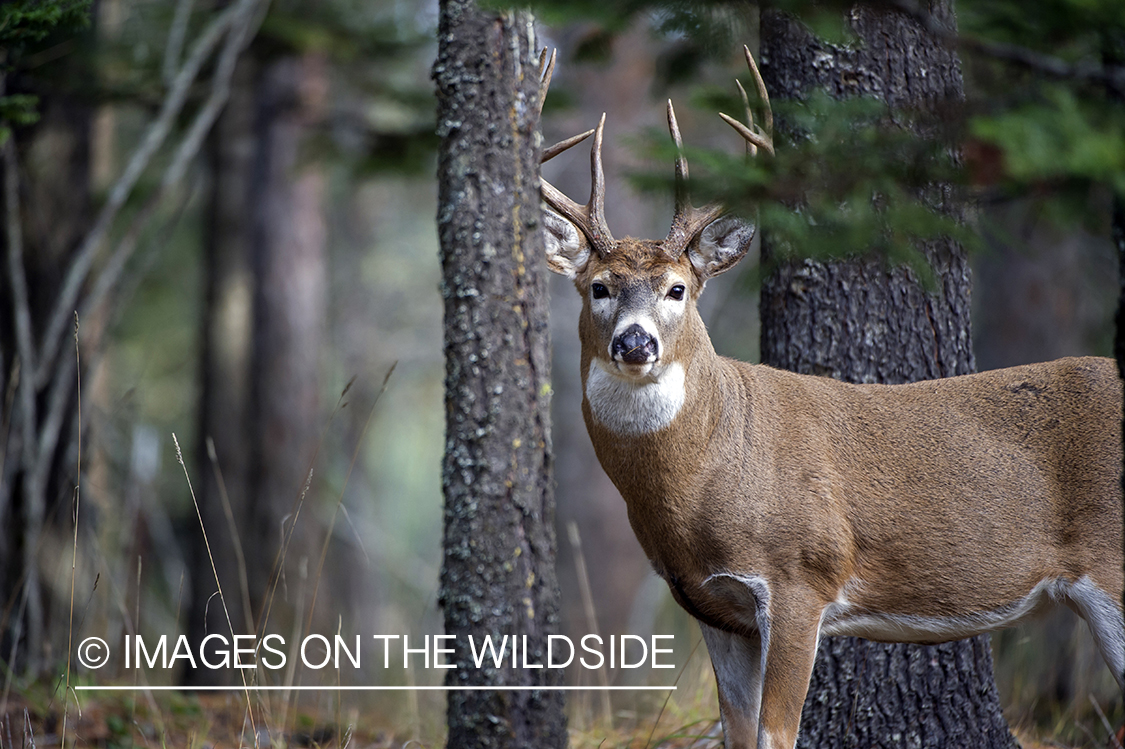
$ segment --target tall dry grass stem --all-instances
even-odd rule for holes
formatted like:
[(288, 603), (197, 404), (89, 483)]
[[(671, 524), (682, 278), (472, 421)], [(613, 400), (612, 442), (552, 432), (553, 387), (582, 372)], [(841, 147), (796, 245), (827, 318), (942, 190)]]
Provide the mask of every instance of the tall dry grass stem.
[(1110, 721), (1093, 695), (1088, 693), (1087, 697), (1098, 717), (1103, 725), (1109, 736), (1109, 741), (1106, 745), (1112, 749), (1123, 749), (1121, 742), (1118, 740)]
[[(588, 628), (591, 633), (600, 637), (595, 607), (586, 564), (582, 548), (579, 529), (576, 521), (568, 521), (567, 528), (569, 541), (571, 545), (574, 556), (581, 597)], [(608, 728), (612, 728), (613, 722), (612, 706), (608, 690), (609, 683), (604, 658), (597, 672), (603, 690), (599, 692), (603, 723)]]
[(16, 614), (15, 630), (12, 635), (12, 643), (8, 660), (4, 665), (5, 671), (5, 684), (2, 698), (0, 698), (0, 714), (6, 714), (11, 685), (15, 677), (15, 673), (11, 665), (15, 663), (18, 646), (22, 635), (23, 618), (28, 598), (28, 575), (25, 569), (15, 591), (0, 621), (0, 627), (6, 630), (11, 608), (18, 594), (19, 604)]
[[(235, 635), (222, 587), (217, 571), (198, 502), (190, 480), (190, 476), (183, 459), (180, 445), (174, 431), (172, 435), (175, 447), (177, 459), (183, 470), (196, 512), (208, 557), (215, 581), (226, 621), (232, 637)], [(254, 718), (252, 702), (245, 675), (240, 668), (238, 672), (243, 683), (248, 717), (255, 737), (255, 746), (258, 746), (258, 734)]]
[(237, 565), (246, 631), (251, 632), (255, 631), (250, 598), (247, 566), (244, 553), (225, 482), (217, 457), (217, 453), (212, 437), (208, 435), (205, 439), (207, 454), (218, 486), (220, 499), (224, 513), (233, 542)]
[(35, 749), (35, 741), (34, 730), (28, 709), (25, 706), (24, 711), (24, 746), (28, 749)]
[(344, 496), (366, 435), (372, 421), (375, 410), (382, 396), (386, 391), (390, 378), (398, 364), (397, 359), (390, 367), (384, 377), (381, 388), (375, 397), (353, 451), (350, 463), (327, 529), (325, 533), (325, 537), (313, 582), (313, 590), (309, 610), (306, 628), (310, 632), (321, 579), (328, 549), (333, 533), (337, 517), (343, 504)]
[[(672, 696), (672, 690), (668, 690), (661, 708), (654, 721), (644, 748), (649, 749), (655, 732)], [(677, 673), (676, 678), (673, 682), (674, 686), (678, 686), (680, 680), (696, 653), (702, 641), (702, 635), (697, 640), (684, 664)]]
[[(255, 631), (258, 636), (263, 635), (270, 618), (277, 589), (284, 579), (284, 564), (303, 506), (306, 495), (310, 487), (315, 465), (324, 442), (330, 425), (345, 403), (344, 399), (355, 381), (354, 376), (345, 386), (340, 395), (335, 406), (326, 421), (309, 462), (306, 481), (294, 502), (289, 513), (283, 521), (282, 539), (272, 565), (265, 598), (256, 623)], [(298, 637), (303, 633), (297, 632)]]
[[(72, 559), (70, 578), (70, 595), (68, 621), (68, 638), (66, 672), (66, 679), (63, 699), (64, 709), (60, 746), (65, 749), (69, 705), (73, 642), (73, 633), (74, 597), (76, 570), (78, 527), (80, 504), (82, 437), (81, 415), (82, 411), (81, 394), (82, 393), (79, 339), (79, 321), (77, 312), (74, 312), (74, 337), (77, 383), (77, 462), (73, 500), (73, 536)], [(77, 746), (77, 734), (73, 745)], [(75, 694), (76, 706), (78, 700)], [(81, 711), (79, 706), (79, 716)]]

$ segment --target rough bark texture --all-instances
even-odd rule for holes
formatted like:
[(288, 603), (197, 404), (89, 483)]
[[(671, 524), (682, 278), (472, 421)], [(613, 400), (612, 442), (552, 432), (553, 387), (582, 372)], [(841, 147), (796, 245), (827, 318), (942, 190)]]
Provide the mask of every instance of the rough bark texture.
[[(528, 663), (545, 663), (547, 636), (558, 629), (558, 616), (549, 407), (550, 388), (547, 279), (539, 227), (539, 188), (535, 106), (538, 86), (531, 18), (526, 14), (483, 13), (467, 0), (442, 0), (440, 13), (439, 54), (433, 71), (438, 90), (440, 135), (438, 224), (442, 258), (446, 371), (446, 448), (443, 466), (444, 529), (441, 597), (447, 634), (456, 636), (455, 667), (446, 678), (449, 685), (560, 685), (562, 671), (540, 668), (474, 667), (467, 638), (517, 636)], [(561, 692), (530, 691), (461, 691), (448, 694), (449, 747), (563, 747), (567, 741)]]
[[(788, 263), (767, 281), (762, 290), (762, 361), (773, 366), (855, 382), (896, 383), (968, 373), (974, 369), (970, 332), (969, 269), (963, 250), (952, 242), (935, 242), (924, 248), (942, 285), (933, 295), (925, 291), (906, 268), (889, 270), (878, 260), (825, 265), (809, 262)], [(1009, 747), (1016, 744), (1003, 718), (993, 679), (989, 637), (934, 646), (888, 645), (851, 638), (826, 638), (822, 641), (802, 719), (799, 747)], [(849, 13), (849, 23), (862, 42), (846, 49), (819, 42), (789, 18), (774, 12), (762, 14), (762, 68), (768, 89), (775, 98), (799, 97), (815, 86), (839, 96), (873, 95), (896, 107), (932, 107), (963, 96), (958, 59), (903, 17), (858, 6)], [(932, 10), (952, 23), (950, 7), (943, 5)]]

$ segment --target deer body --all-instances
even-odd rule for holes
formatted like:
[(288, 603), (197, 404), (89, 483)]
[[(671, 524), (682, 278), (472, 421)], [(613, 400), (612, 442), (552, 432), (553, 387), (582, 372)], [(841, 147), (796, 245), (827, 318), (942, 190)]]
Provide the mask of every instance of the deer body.
[[(681, 606), (699, 620), (717, 678), (726, 747), (793, 748), (820, 636), (851, 635), (884, 641), (934, 643), (963, 638), (1008, 626), (1052, 603), (1067, 604), (1088, 622), (1100, 652), (1125, 689), (1125, 622), (1123, 618), (1122, 385), (1112, 360), (1078, 358), (903, 385), (856, 385), (739, 362), (716, 355), (695, 304), (707, 280), (737, 264), (749, 248), (755, 228), (728, 217), (716, 206), (692, 209), (685, 197), (686, 161), (676, 161), (680, 185), (672, 229), (663, 241), (612, 238), (604, 219), (599, 124), (592, 153), (594, 189), (584, 208), (543, 183), (545, 240), (549, 267), (571, 278), (584, 302), (579, 322), (584, 418), (600, 463), (625, 499), (632, 528), (646, 554)], [(744, 138), (769, 148), (762, 132), (741, 126)], [(669, 103), (669, 129), (680, 146), (674, 114)], [(764, 89), (748, 51), (747, 58), (764, 97)]]
[(627, 503), (633, 528), (648, 556), (686, 604), (725, 628), (736, 629), (744, 618), (707, 588), (712, 575), (729, 573), (800, 582), (817, 600), (826, 634), (847, 634), (888, 641), (939, 642), (993, 630), (1027, 613), (1032, 592), (1064, 594), (1066, 583), (1088, 577), (1110, 596), (1122, 589), (1122, 573), (1113, 551), (1121, 546), (1120, 443), (1121, 390), (1114, 363), (1104, 359), (1073, 359), (906, 385), (854, 385), (725, 360), (706, 348), (686, 368), (684, 405), (669, 427), (647, 434), (625, 435), (605, 425), (587, 398), (583, 409), (597, 456)]
[(854, 385), (725, 360), (706, 347), (686, 368), (684, 405), (669, 427), (646, 434), (622, 434), (605, 425), (587, 398), (584, 405), (587, 426), (600, 461), (625, 499), (638, 540), (685, 607), (725, 630), (747, 627), (746, 612), (708, 585), (718, 575), (730, 574), (801, 586), (815, 601), (822, 632), (889, 641), (942, 642), (996, 629), (1031, 613), (1041, 596), (1067, 597), (1069, 586), (1088, 579), (1111, 597), (1123, 587), (1119, 557), (1122, 523), (1119, 487), (1121, 390), (1114, 363), (1105, 359), (1073, 359), (906, 385)]
[[(588, 292), (580, 322), (585, 421), (600, 462), (626, 502), (632, 527), (643, 549), (682, 606), (701, 621), (718, 677), (727, 746), (793, 747), (818, 641), (822, 635), (849, 635), (884, 641), (934, 643), (969, 637), (1014, 624), (1050, 604), (1067, 604), (1088, 620), (1103, 656), (1120, 681), (1125, 671), (1125, 637), (1122, 620), (1121, 384), (1111, 359), (1078, 358), (903, 385), (856, 385), (738, 362), (716, 355), (694, 306), (688, 307), (659, 374), (635, 379), (618, 372)], [(628, 325), (656, 321), (629, 312)]]

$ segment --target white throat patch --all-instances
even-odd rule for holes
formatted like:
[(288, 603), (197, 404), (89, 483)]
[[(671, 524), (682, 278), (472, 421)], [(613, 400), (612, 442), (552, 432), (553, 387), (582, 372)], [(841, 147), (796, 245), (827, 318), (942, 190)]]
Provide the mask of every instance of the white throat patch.
[(607, 371), (597, 358), (592, 361), (585, 385), (585, 394), (595, 419), (612, 431), (624, 435), (640, 435), (658, 431), (670, 425), (682, 406), (685, 398), (685, 372), (682, 364), (674, 362), (663, 369), (659, 377), (631, 382)]

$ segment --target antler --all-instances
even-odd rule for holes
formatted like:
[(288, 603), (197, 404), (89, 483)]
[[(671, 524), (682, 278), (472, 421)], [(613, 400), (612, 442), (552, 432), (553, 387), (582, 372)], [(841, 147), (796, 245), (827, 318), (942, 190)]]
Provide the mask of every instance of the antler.
[(698, 233), (723, 213), (723, 207), (717, 203), (712, 203), (700, 208), (691, 207), (688, 191), (689, 168), (683, 149), (683, 144), (671, 99), (667, 106), (667, 117), (669, 130), (677, 151), (676, 162), (675, 212), (668, 235), (663, 244), (665, 252), (674, 258), (678, 258)]
[[(607, 225), (604, 212), (605, 184), (601, 150), (606, 115), (603, 113), (597, 128), (569, 138), (543, 150), (541, 159), (543, 163), (584, 140), (593, 133), (594, 139), (591, 154), (592, 187), (590, 199), (585, 206), (579, 205), (541, 177), (541, 194), (549, 206), (580, 229), (596, 252), (604, 257), (612, 251), (615, 241)], [(541, 74), (540, 97), (540, 111), (552, 76), (555, 60), (554, 51), (544, 66), (545, 49), (540, 58)]]
[[(677, 259), (699, 232), (723, 213), (723, 207), (715, 202), (701, 208), (695, 208), (690, 205), (687, 186), (688, 167), (672, 103), (669, 99), (667, 111), (669, 130), (677, 150), (676, 167), (676, 206), (674, 218), (667, 238), (664, 243), (665, 251)], [(773, 118), (767, 91), (759, 70), (748, 48), (744, 44), (744, 52), (750, 70), (755, 80), (759, 96), (765, 106), (765, 129), (755, 125), (747, 94), (741, 83), (736, 80), (742, 99), (747, 121), (746, 125), (720, 112), (720, 117), (734, 128), (747, 142), (747, 155), (756, 156), (758, 148), (764, 148), (772, 157), (774, 153), (773, 138)]]
[[(596, 252), (603, 257), (611, 253), (615, 242), (606, 222), (604, 211), (605, 183), (601, 153), (605, 117), (604, 112), (596, 128), (558, 143), (542, 151), (541, 164), (593, 135), (594, 139), (591, 154), (592, 190), (586, 206), (579, 205), (545, 180), (541, 178), (541, 194), (549, 206), (580, 229)], [(691, 206), (688, 191), (688, 166), (673, 106), (669, 99), (667, 110), (669, 130), (677, 150), (675, 212), (668, 235), (663, 243), (664, 251), (674, 258), (678, 258), (699, 232), (723, 213), (723, 207), (715, 202), (699, 208)], [(759, 147), (774, 155), (772, 111), (764, 81), (748, 47), (744, 46), (745, 57), (765, 109), (765, 128), (756, 125), (745, 89), (736, 81), (743, 101), (747, 125), (720, 112), (720, 117), (735, 129), (747, 142), (747, 155), (756, 156)], [(539, 109), (540, 114), (554, 69), (555, 52), (547, 60), (545, 48), (540, 57), (541, 79)]]
[(739, 133), (747, 142), (747, 154), (752, 157), (756, 155), (758, 146), (765, 149), (770, 155), (774, 156), (773, 133), (773, 118), (772, 111), (767, 90), (760, 72), (748, 47), (744, 45), (744, 53), (749, 68), (754, 78), (758, 93), (765, 109), (765, 130), (755, 124), (746, 92), (741, 83), (736, 80), (742, 99), (747, 120), (746, 125), (725, 114), (720, 113), (720, 117)]

